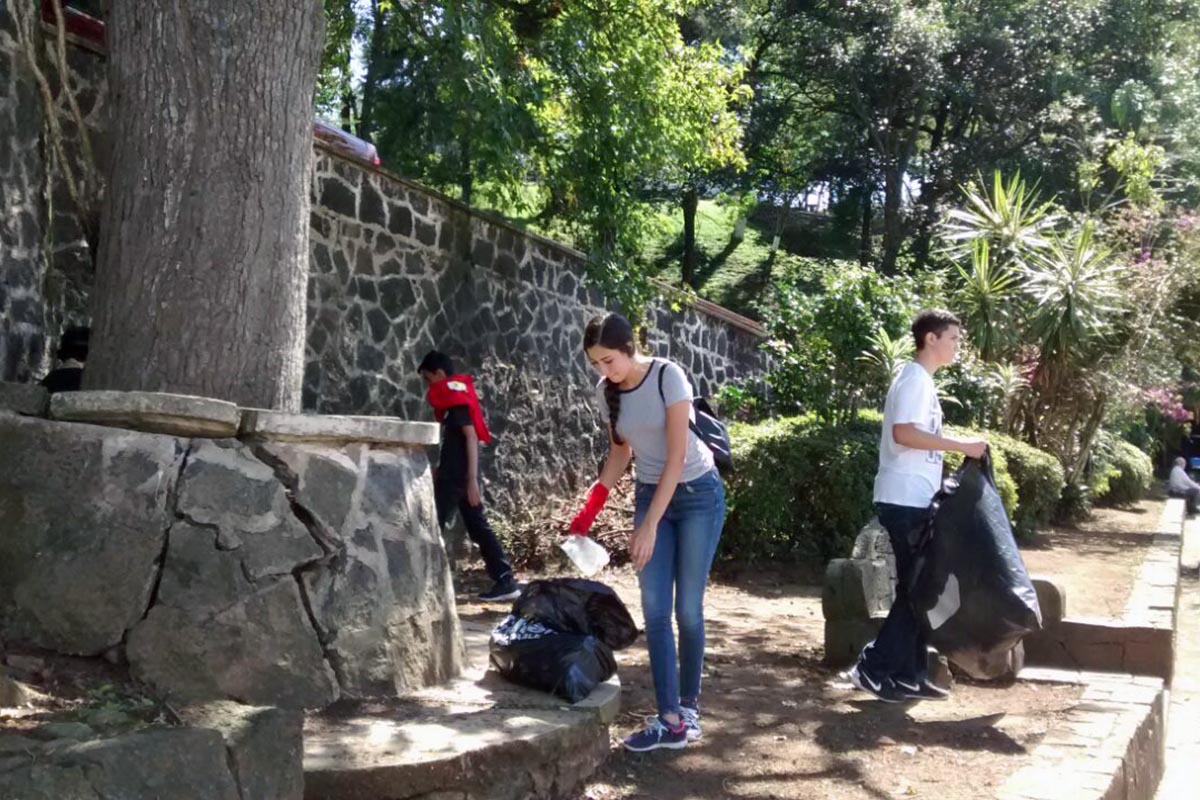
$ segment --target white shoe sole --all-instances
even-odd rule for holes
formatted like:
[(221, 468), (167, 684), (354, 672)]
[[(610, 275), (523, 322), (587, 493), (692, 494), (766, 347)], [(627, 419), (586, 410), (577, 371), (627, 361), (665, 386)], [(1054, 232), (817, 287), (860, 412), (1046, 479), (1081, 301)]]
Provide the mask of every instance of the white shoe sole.
[(660, 742), (645, 748), (636, 748), (623, 741), (622, 744), (625, 749), (631, 752), (649, 752), (658, 749), (684, 749), (687, 745), (689, 740), (685, 739), (678, 742)]

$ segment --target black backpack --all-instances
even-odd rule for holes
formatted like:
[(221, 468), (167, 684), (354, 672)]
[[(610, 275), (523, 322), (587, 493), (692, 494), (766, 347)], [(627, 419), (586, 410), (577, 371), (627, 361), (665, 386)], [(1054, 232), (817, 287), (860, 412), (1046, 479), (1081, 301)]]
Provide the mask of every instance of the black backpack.
[[(732, 471), (734, 465), (729, 436), (725, 424), (718, 419), (714, 411), (706, 399), (698, 395), (695, 385), (689, 376), (688, 380), (693, 386), (693, 404), (695, 420), (689, 419), (689, 428), (712, 453), (715, 465), (722, 474)], [(663, 377), (667, 363), (664, 359), (654, 359), (659, 362), (658, 387), (660, 396), (665, 406), (665, 394), (663, 388)]]

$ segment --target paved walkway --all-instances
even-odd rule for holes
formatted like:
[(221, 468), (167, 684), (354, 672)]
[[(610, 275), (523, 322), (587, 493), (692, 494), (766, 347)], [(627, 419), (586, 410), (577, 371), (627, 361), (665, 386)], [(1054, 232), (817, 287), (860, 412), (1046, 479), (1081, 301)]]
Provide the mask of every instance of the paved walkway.
[[(1200, 581), (1194, 571), (1181, 573), (1177, 609), (1176, 657), (1167, 723), (1166, 762), (1167, 768), (1159, 787), (1156, 800), (1183, 800), (1200, 796), (1200, 669)], [(1183, 549), (1186, 566), (1190, 555), (1200, 549), (1200, 519), (1192, 518), (1185, 525)]]

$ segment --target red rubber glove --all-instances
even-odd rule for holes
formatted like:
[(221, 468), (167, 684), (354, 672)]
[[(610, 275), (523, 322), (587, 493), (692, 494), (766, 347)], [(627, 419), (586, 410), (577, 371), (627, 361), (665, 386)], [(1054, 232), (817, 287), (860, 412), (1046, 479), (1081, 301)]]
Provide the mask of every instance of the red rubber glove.
[(579, 535), (586, 535), (592, 526), (596, 517), (604, 505), (611, 491), (598, 481), (593, 484), (583, 507), (570, 523), (569, 533)]

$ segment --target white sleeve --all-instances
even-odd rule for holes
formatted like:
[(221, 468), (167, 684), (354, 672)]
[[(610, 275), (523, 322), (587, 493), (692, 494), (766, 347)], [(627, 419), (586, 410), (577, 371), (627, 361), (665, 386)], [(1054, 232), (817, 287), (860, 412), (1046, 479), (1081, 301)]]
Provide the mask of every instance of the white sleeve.
[(898, 384), (893, 398), (894, 402), (892, 425), (914, 423), (921, 429), (927, 431), (932, 417), (931, 411), (936, 401), (936, 393), (931, 381), (907, 379)]

